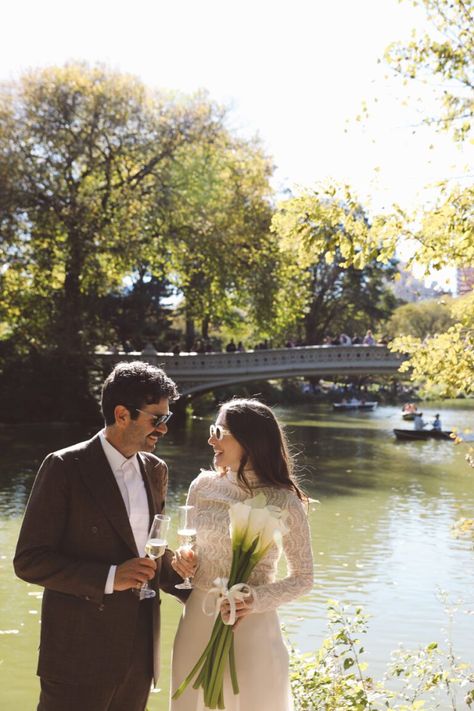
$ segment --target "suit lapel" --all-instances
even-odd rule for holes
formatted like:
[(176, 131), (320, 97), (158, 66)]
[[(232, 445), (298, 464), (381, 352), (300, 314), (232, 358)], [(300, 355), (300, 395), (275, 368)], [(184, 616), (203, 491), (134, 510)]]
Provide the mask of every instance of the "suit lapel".
[[(161, 464), (152, 465), (141, 452), (137, 454), (147, 494), (150, 514), (150, 527), (155, 514), (161, 513), (163, 509), (163, 474)], [(157, 573), (154, 579), (153, 586), (158, 593), (158, 588), (162, 565), (163, 558), (160, 558), (156, 561), (157, 565)]]
[(138, 556), (138, 552), (124, 502), (114, 475), (111, 469), (101, 444), (99, 435), (91, 440), (82, 457), (78, 458), (82, 477), (85, 484), (96, 501), (100, 506), (117, 533), (123, 540), (132, 552), (134, 556)]
[(148, 473), (146, 469), (145, 463), (139, 453), (137, 457), (139, 465), (140, 470), (144, 484), (147, 496), (148, 507), (149, 513), (149, 528), (151, 527), (152, 521), (154, 516), (156, 512), (156, 505), (154, 496), (153, 491)]

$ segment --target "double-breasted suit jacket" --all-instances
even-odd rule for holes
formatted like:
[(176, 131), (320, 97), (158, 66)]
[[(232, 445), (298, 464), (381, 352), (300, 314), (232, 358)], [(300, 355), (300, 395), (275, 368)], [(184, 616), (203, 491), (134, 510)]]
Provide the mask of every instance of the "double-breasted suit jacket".
[[(71, 683), (90, 684), (119, 681), (126, 672), (130, 659), (140, 601), (131, 590), (103, 594), (110, 566), (139, 556), (123, 499), (97, 434), (90, 440), (53, 453), (47, 456), (40, 468), (32, 490), (21, 529), (14, 561), (16, 574), (28, 582), (44, 586), (38, 674), (46, 679)], [(167, 468), (164, 462), (152, 454), (139, 453), (138, 457), (147, 493), (150, 518), (163, 511), (167, 487)], [(157, 574), (150, 585), (176, 594), (174, 584), (180, 580), (169, 564), (171, 550), (159, 561)], [(158, 593), (153, 602), (154, 672), (155, 682), (159, 672), (160, 601)]]

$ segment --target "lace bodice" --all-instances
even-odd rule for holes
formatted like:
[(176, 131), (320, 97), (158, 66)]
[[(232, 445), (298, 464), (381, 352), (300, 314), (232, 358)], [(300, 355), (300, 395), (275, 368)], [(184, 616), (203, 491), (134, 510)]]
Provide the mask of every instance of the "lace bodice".
[[(268, 503), (288, 511), (287, 526), (289, 531), (283, 538), (283, 550), (287, 563), (287, 576), (283, 579), (276, 581), (277, 565), (281, 552), (276, 545), (272, 545), (268, 552), (253, 570), (248, 582), (252, 590), (254, 602), (251, 609), (255, 612), (261, 612), (277, 608), (280, 604), (288, 602), (309, 591), (313, 583), (313, 566), (309, 528), (304, 505), (292, 491), (268, 486), (258, 486), (258, 481), (250, 475), (248, 479), (255, 494), (261, 492), (265, 494)], [(198, 554), (198, 565), (193, 582), (195, 587), (205, 590), (210, 590), (216, 577), (228, 577), (231, 565), (232, 551), (229, 530), (229, 506), (239, 501), (243, 502), (250, 496), (249, 492), (240, 484), (234, 471), (223, 475), (210, 471), (203, 471), (191, 484), (188, 495), (188, 504), (195, 506), (197, 511), (196, 521)]]

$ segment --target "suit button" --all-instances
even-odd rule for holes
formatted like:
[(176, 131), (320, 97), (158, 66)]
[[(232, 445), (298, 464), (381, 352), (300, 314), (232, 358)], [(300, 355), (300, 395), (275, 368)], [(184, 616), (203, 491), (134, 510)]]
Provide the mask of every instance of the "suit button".
[(90, 597), (89, 596), (85, 596), (85, 600), (88, 601), (90, 601)]
[(101, 604), (98, 609), (98, 610), (102, 612), (104, 610), (104, 606), (105, 605)]
[(94, 535), (95, 534), (98, 532), (98, 528), (96, 526), (92, 526), (91, 531)]

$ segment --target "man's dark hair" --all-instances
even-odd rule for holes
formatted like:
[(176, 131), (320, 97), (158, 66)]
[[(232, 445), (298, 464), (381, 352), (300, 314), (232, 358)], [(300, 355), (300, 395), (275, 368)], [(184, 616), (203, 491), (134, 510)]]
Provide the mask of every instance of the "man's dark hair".
[(121, 362), (116, 365), (103, 384), (101, 398), (101, 407), (106, 426), (115, 424), (115, 406), (122, 405), (129, 409), (132, 420), (139, 416), (137, 409), (142, 409), (145, 405), (159, 402), (163, 398), (167, 398), (171, 401), (178, 399), (179, 395), (176, 384), (165, 373), (162, 369), (142, 361), (134, 361), (130, 362)]

